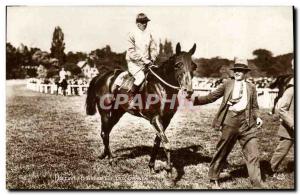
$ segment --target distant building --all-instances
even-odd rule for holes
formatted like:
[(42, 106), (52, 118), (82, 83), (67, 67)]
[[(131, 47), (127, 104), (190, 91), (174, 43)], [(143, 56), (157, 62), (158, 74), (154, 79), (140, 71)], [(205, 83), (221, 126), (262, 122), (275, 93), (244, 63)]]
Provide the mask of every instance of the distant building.
[(85, 77), (90, 79), (96, 76), (96, 74), (97, 76), (99, 72), (98, 69), (94, 66), (92, 66), (87, 63), (87, 61), (79, 61), (77, 64), (78, 67), (80, 67)]

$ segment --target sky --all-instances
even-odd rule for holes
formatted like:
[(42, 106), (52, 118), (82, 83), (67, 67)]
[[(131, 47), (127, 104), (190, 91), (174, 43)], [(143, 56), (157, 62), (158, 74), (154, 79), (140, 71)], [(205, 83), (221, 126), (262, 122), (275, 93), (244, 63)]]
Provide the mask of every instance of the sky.
[(30, 47), (37, 47), (49, 52), (50, 50), (53, 32), (56, 26), (60, 26), (65, 36), (64, 39), (66, 46), (65, 52), (72, 51), (89, 52), (98, 48), (102, 48), (106, 45), (110, 45), (113, 51), (118, 52), (125, 52), (127, 44), (127, 33), (136, 28), (135, 19), (136, 15), (141, 12), (145, 13), (151, 20), (148, 25), (148, 29), (152, 32), (157, 41), (167, 39), (172, 41), (174, 49), (177, 42), (181, 42), (182, 50), (188, 51), (195, 42), (197, 47), (194, 57), (200, 57), (209, 58), (218, 56), (230, 59), (235, 57), (249, 59), (253, 58), (253, 50), (260, 48), (267, 49), (273, 52), (274, 55), (278, 55), (293, 52), (293, 8), (288, 6), (258, 7), (241, 7), (219, 6), (214, 7), (188, 6), (160, 6), (145, 7), (133, 6), (129, 7), (123, 6), (116, 7), (106, 6), (79, 6), (75, 7), (67, 6), (20, 6), (20, 7), (7, 7), (7, 41), (17, 47), (22, 43)]

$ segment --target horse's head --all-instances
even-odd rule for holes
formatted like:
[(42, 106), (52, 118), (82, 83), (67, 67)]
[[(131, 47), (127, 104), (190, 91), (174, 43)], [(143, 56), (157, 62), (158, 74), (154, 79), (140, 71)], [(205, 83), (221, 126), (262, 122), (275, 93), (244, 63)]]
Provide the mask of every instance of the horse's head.
[(193, 72), (196, 68), (196, 64), (192, 61), (192, 56), (194, 53), (196, 49), (196, 44), (194, 44), (192, 48), (187, 52), (183, 51), (181, 51), (181, 48), (180, 43), (177, 43), (176, 48), (176, 53), (174, 57), (174, 69), (175, 77), (177, 81), (180, 86), (180, 88), (187, 92), (189, 96), (192, 95), (193, 91), (192, 86), (192, 80)]

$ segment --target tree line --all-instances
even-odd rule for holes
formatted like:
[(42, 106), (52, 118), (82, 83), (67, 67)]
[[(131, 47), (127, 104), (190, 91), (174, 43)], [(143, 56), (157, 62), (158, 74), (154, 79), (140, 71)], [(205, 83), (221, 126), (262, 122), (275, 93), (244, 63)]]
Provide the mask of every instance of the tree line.
[[(82, 52), (71, 52), (65, 53), (64, 33), (59, 26), (54, 29), (50, 51), (50, 53), (37, 48), (29, 48), (22, 44), (16, 49), (11, 43), (6, 43), (6, 79), (16, 79), (30, 77), (39, 77), (48, 78), (58, 76), (59, 70), (63, 67), (74, 75), (81, 77), (84, 77), (81, 68), (76, 64), (81, 61), (86, 61), (89, 65), (97, 67), (100, 73), (115, 69), (126, 69), (127, 65), (125, 58), (126, 52), (118, 53), (114, 52), (109, 45), (107, 45), (100, 49), (95, 49), (88, 53)], [(254, 59), (248, 59), (249, 65), (252, 70), (250, 74), (254, 77), (268, 76), (278, 76), (292, 73), (291, 66), (293, 58), (293, 53), (289, 53), (277, 56), (273, 56), (271, 51), (264, 49), (258, 49), (253, 51)], [(234, 63), (234, 59), (229, 59), (218, 57), (214, 57), (212, 58), (195, 58), (194, 61), (197, 65), (197, 69), (195, 71), (195, 75), (201, 77), (228, 77), (231, 73), (230, 69)], [(171, 56), (174, 54), (172, 42), (167, 40), (161, 41), (159, 44), (159, 55), (156, 63), (161, 64)]]

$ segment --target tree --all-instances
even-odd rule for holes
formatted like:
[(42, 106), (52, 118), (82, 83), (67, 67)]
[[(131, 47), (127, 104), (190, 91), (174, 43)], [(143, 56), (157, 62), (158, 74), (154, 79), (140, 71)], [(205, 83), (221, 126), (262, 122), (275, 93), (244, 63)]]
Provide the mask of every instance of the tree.
[(15, 71), (19, 68), (18, 65), (17, 51), (15, 47), (11, 44), (10, 43), (6, 43), (6, 79), (11, 79), (15, 78)]
[(167, 55), (165, 56), (169, 58), (170, 57), (174, 54), (172, 44), (172, 42), (167, 40), (166, 38), (163, 48), (164, 52), (165, 55)]
[(36, 64), (40, 65), (41, 64), (46, 67), (48, 67), (50, 64), (50, 54), (44, 51), (38, 50), (32, 55), (32, 61)]
[(72, 75), (80, 75), (82, 73), (81, 68), (77, 66), (77, 64), (70, 62), (69, 62), (65, 64), (64, 65), (66, 71), (70, 71)]
[(116, 53), (112, 51), (108, 45), (101, 49), (97, 49), (90, 52), (88, 56), (89, 56), (88, 63), (89, 64), (93, 66), (96, 66), (100, 73), (101, 74), (111, 70), (118, 69), (126, 69), (126, 63), (125, 56), (125, 52), (123, 53)]
[(272, 72), (272, 71), (277, 74), (276, 76), (286, 75), (289, 74), (293, 73), (292, 67), (292, 63), (293, 57), (294, 59), (293, 53), (287, 53), (289, 54), (279, 55), (275, 57), (274, 58), (275, 63), (272, 67), (272, 70), (269, 71)]
[(66, 62), (64, 63), (72, 63), (76, 64), (80, 61), (85, 61), (87, 58), (87, 54), (82, 52), (78, 52), (74, 53), (70, 51), (70, 52), (67, 53), (66, 58)]
[(26, 70), (23, 69), (22, 66), (25, 67), (24, 66), (28, 65), (30, 57), (29, 56), (28, 48), (22, 44), (21, 45), (17, 50), (12, 44), (8, 43), (6, 43), (6, 79), (12, 79), (25, 78), (26, 74)]
[(254, 65), (264, 74), (260, 74), (260, 76), (277, 76), (284, 75), (288, 74), (292, 72), (291, 67), (291, 62), (293, 58), (293, 54), (291, 53), (286, 54), (273, 57), (273, 56), (272, 52), (265, 49), (258, 49), (253, 51), (253, 55), (257, 56), (256, 57), (253, 61)]
[(174, 54), (173, 50), (172, 43), (166, 39), (165, 40), (164, 44), (163, 45), (161, 41), (160, 40), (159, 47), (159, 52), (156, 62), (157, 64), (161, 64), (162, 63), (168, 59)]
[(21, 43), (19, 47), (17, 48), (17, 52), (19, 56), (20, 64), (22, 66), (26, 66), (30, 65), (31, 59), (30, 52), (28, 48), (28, 47)]
[(265, 49), (258, 49), (253, 51), (253, 55), (257, 56), (256, 57), (253, 61), (256, 66), (257, 66), (259, 70), (266, 73), (267, 76), (270, 72), (271, 67), (274, 65), (274, 60), (272, 52)]
[(59, 69), (58, 68), (54, 66), (50, 66), (44, 73), (43, 71), (43, 77), (45, 72), (46, 75), (46, 78), (52, 78), (59, 75)]
[(64, 51), (65, 47), (64, 38), (64, 34), (59, 26), (57, 26), (54, 31), (53, 34), (52, 42), (50, 50), (51, 52), (50, 56), (54, 58), (58, 59), (59, 63), (59, 65), (62, 65), (65, 61), (65, 55)]
[(197, 75), (205, 77), (223, 77), (225, 78), (230, 76), (230, 66), (233, 62), (227, 59), (222, 58), (218, 57), (213, 57), (215, 58), (207, 59), (205, 58), (195, 59), (195, 63), (198, 64), (197, 73)]
[(39, 65), (38, 69), (37, 67), (37, 72), (38, 78), (46, 78), (47, 76), (48, 71), (43, 65)]
[(33, 58), (34, 54), (38, 51), (41, 51), (41, 49), (37, 48), (30, 48), (29, 54), (30, 52), (29, 56), (30, 54), (30, 65), (33, 66), (37, 66), (41, 63), (39, 63), (35, 60), (33, 60)]

